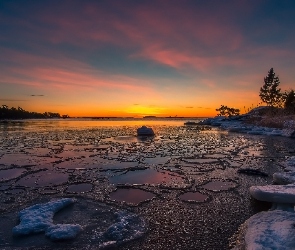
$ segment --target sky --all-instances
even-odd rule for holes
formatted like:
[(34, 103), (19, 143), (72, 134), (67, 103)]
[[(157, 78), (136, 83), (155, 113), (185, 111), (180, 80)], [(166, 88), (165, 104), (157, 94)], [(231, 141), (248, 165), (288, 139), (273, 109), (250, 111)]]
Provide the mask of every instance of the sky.
[(177, 116), (194, 117), (215, 116), (220, 105), (238, 108), (243, 112), (260, 104), (259, 91), (264, 78), (272, 67), (279, 78), (282, 91), (295, 88), (295, 31), (295, 0), (252, 0), (132, 0), (101, 0), (97, 1), (77, 0), (25, 0), (0, 0), (0, 104), (43, 113), (47, 111), (74, 116), (109, 116), (138, 117), (150, 115), (159, 116)]

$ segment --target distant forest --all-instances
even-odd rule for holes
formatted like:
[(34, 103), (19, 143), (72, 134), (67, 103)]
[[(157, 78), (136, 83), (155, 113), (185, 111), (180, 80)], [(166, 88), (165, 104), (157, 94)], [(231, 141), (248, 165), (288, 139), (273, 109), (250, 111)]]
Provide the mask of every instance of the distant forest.
[(31, 112), (25, 110), (20, 107), (17, 108), (13, 107), (10, 108), (6, 105), (2, 105), (2, 107), (0, 107), (0, 120), (7, 119), (33, 119), (60, 118), (68, 118), (68, 115), (62, 115), (62, 117), (59, 113), (47, 112), (43, 113)]

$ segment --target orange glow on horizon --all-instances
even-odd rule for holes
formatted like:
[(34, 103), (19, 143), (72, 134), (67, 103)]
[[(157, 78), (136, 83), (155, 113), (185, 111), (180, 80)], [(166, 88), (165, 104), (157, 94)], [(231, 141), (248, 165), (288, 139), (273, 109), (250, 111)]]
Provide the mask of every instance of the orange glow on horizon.
[[(222, 102), (219, 100), (214, 100), (207, 96), (208, 105), (201, 107), (195, 101), (192, 106), (181, 106), (176, 103), (170, 103), (163, 105), (158, 104), (156, 105), (140, 105), (142, 104), (125, 105), (126, 101), (118, 103), (114, 102), (102, 104), (89, 99), (88, 101), (83, 99), (83, 102), (75, 102), (75, 98), (70, 102), (66, 102), (57, 104), (48, 100), (44, 97), (34, 97), (32, 101), (28, 102), (10, 103), (0, 103), (1, 105), (5, 104), (9, 106), (9, 108), (14, 107), (21, 107), (25, 110), (32, 112), (36, 112), (40, 113), (49, 112), (59, 113), (61, 115), (68, 115), (71, 117), (133, 117), (140, 118), (145, 116), (168, 117), (213, 117), (217, 115), (216, 109), (223, 105), (227, 105), (227, 106), (240, 109), (240, 113), (243, 114), (249, 111), (249, 109), (255, 108), (259, 103), (259, 97), (254, 99), (258, 101), (253, 101), (254, 97), (250, 96), (248, 101), (247, 99), (245, 103), (238, 100), (243, 98), (239, 94), (234, 98), (231, 92), (223, 93), (223, 97), (228, 97), (229, 102)], [(200, 103), (204, 103), (203, 99)]]

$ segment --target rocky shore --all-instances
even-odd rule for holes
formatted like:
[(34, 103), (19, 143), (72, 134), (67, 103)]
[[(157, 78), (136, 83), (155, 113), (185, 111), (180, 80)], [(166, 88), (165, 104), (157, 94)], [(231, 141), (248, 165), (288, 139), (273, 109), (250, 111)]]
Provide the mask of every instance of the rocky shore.
[(223, 129), (227, 130), (231, 132), (235, 132), (260, 135), (283, 136), (288, 137), (295, 138), (295, 115), (280, 115), (276, 116), (264, 115), (261, 114), (261, 109), (264, 107), (259, 107), (246, 114), (242, 115), (235, 116), (229, 117), (221, 116), (217, 116), (213, 118), (208, 118), (198, 124), (205, 125), (217, 126)]
[[(261, 249), (295, 249), (294, 227), (295, 221), (294, 205), (295, 203), (295, 156), (292, 156), (283, 163), (283, 172), (278, 172), (273, 174), (273, 185), (257, 186), (251, 186), (249, 190), (251, 197), (259, 201), (272, 203), (272, 208), (268, 211), (262, 211), (252, 216), (241, 225), (237, 233), (232, 237), (232, 250), (252, 249), (256, 250)], [(259, 135), (276, 136), (282, 136), (295, 138), (295, 121), (294, 116), (282, 117), (278, 116), (268, 117), (259, 116), (259, 108), (248, 114), (230, 118), (219, 116), (205, 120), (200, 124), (216, 126), (231, 132), (235, 132)]]

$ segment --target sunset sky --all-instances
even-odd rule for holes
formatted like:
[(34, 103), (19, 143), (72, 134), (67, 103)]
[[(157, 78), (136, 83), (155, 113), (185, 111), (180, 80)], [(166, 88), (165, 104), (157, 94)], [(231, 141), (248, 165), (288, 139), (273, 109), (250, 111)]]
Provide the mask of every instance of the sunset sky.
[(214, 116), (218, 107), (222, 104), (244, 110), (259, 103), (259, 90), (263, 83), (263, 78), (272, 66), (280, 79), (282, 90), (295, 89), (295, 1), (269, 0), (241, 0), (194, 0), (188, 1), (162, 0), (131, 1), (127, 0), (73, 1), (42, 0), (8, 1), (0, 0), (0, 105), (19, 106), (26, 110), (41, 112), (49, 111), (72, 116), (142, 116), (150, 115), (163, 116)]

